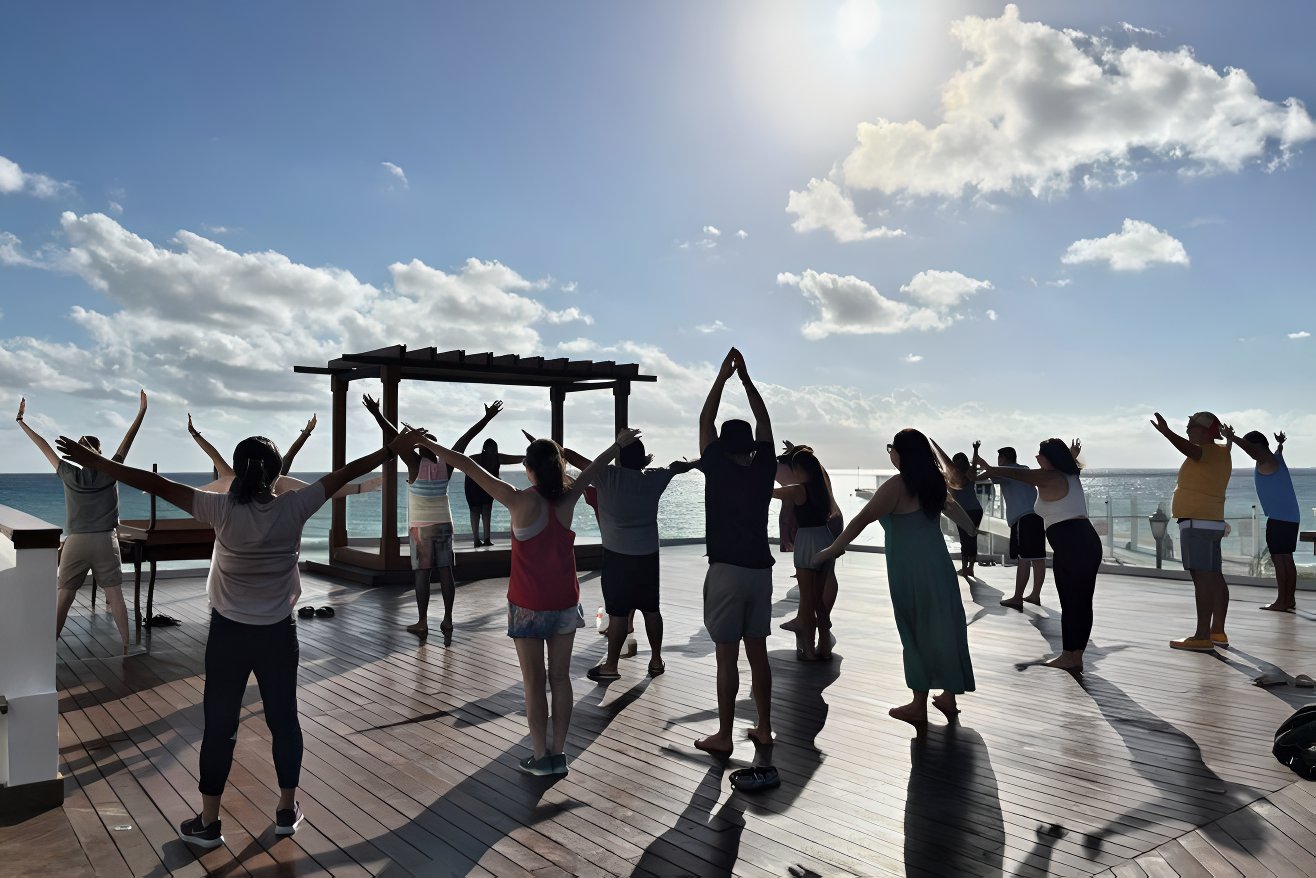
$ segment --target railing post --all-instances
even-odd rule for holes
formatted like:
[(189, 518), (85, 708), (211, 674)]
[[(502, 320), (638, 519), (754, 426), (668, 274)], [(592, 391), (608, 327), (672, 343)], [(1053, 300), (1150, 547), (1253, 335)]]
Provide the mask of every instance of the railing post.
[(1116, 558), (1114, 546), (1114, 520), (1113, 511), (1110, 498), (1108, 496), (1104, 501), (1106, 509), (1107, 539), (1111, 559)]

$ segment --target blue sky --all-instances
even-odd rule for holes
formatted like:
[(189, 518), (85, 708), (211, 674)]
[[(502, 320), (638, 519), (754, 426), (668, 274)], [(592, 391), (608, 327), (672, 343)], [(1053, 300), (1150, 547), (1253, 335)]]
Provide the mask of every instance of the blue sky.
[[(1308, 401), (1316, 319), (1309, 257), (1316, 140), (1307, 38), (1316, 22), (1311, 4), (1137, 3), (843, 3), (500, 4), (27, 4), (6, 9), (0, 35), (0, 404), (28, 396), (32, 422), (48, 434), (121, 431), (143, 386), (153, 403), (133, 461), (201, 469), (182, 432), (188, 410), (222, 447), (254, 431), (286, 443), (313, 410), (328, 415), (327, 381), (291, 374), (291, 366), (391, 343), (638, 361), (661, 380), (635, 394), (631, 414), (661, 457), (694, 454), (696, 414), (727, 345), (740, 345), (769, 402), (778, 436), (812, 443), (834, 466), (879, 465), (890, 433), (918, 425), (949, 448), (1082, 436), (1090, 466), (1174, 466), (1175, 457), (1146, 421), (1157, 408), (1173, 421), (1210, 408), (1244, 429), (1289, 430), (1291, 464), (1316, 465), (1316, 415)], [(479, 413), (480, 389), (407, 388), (403, 414), (454, 435)], [(546, 394), (510, 390), (492, 435), (511, 443), (519, 426), (547, 429)], [(608, 401), (572, 399), (567, 438), (587, 452), (607, 441)], [(0, 444), (11, 471), (43, 467), (19, 431), (5, 431)], [(327, 416), (303, 463), (328, 463)], [(353, 411), (353, 452), (371, 443), (364, 413)], [(734, 391), (725, 412), (744, 411)]]

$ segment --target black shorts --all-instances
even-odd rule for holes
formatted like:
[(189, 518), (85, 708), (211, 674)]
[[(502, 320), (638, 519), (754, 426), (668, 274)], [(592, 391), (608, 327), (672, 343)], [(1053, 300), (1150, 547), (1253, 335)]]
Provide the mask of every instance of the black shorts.
[(659, 555), (658, 551), (645, 555), (633, 555), (610, 551), (604, 547), (601, 574), (601, 583), (606, 612), (611, 616), (625, 616), (633, 610), (644, 612), (657, 612), (659, 608), (659, 592), (660, 570)]
[(1266, 526), (1266, 544), (1271, 555), (1290, 555), (1296, 552), (1300, 526), (1299, 522), (1293, 522), (1274, 519), (1268, 519)]
[(1035, 513), (1026, 513), (1010, 526), (1009, 558), (1027, 561), (1046, 560), (1046, 539), (1043, 518)]

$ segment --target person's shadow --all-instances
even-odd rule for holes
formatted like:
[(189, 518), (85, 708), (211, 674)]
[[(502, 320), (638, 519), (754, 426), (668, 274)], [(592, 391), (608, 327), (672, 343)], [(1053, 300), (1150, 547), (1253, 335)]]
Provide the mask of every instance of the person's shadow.
[(926, 733), (910, 740), (911, 765), (905, 807), (904, 834), (904, 862), (908, 872), (916, 874), (1001, 876), (1005, 845), (1005, 831), (996, 778), (985, 743), (978, 733), (957, 724), (930, 727)]
[[(1296, 679), (1278, 666), (1234, 647), (1216, 650), (1211, 654), (1228, 667), (1254, 679), (1263, 676), (1276, 680), (1283, 679), (1285, 684), (1263, 687), (1269, 694), (1285, 703), (1295, 710), (1316, 702), (1316, 688), (1296, 688)], [(1246, 661), (1238, 661), (1239, 657)]]
[(699, 876), (703, 878), (731, 878), (739, 856), (740, 841), (745, 825), (743, 813), (736, 805), (739, 796), (731, 795), (714, 813), (711, 807), (720, 797), (724, 768), (720, 763), (709, 767), (687, 806), (678, 818), (675, 825), (653, 840), (636, 863), (632, 876)]
[(1000, 605), (1000, 600), (1004, 597), (1004, 592), (992, 586), (985, 581), (976, 577), (967, 578), (972, 600), (979, 608), (967, 624), (971, 625), (983, 618), (989, 616), (1003, 616), (1017, 611)]

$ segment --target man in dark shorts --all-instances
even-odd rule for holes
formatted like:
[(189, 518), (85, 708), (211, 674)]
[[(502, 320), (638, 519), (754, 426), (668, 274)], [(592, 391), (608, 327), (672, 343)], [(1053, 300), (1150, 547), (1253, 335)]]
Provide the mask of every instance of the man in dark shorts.
[[(603, 682), (619, 679), (618, 663), (628, 632), (628, 621), (635, 611), (642, 613), (651, 651), (648, 674), (656, 677), (664, 672), (665, 664), (661, 655), (663, 623), (659, 607), (660, 568), (657, 517), (659, 500), (673, 477), (693, 469), (696, 464), (679, 460), (664, 468), (646, 468), (653, 456), (646, 454), (642, 441), (637, 440), (621, 449), (616, 464), (605, 467), (593, 481), (597, 499), (595, 504), (603, 545), (602, 588), (606, 611), (609, 617), (607, 657), (587, 672), (588, 679)], [(564, 460), (583, 471), (591, 462), (572, 450), (563, 448)]]
[[(747, 733), (757, 745), (771, 745), (771, 675), (765, 643), (771, 628), (772, 569), (774, 561), (767, 534), (767, 520), (777, 464), (769, 417), (764, 402), (748, 375), (743, 356), (733, 347), (723, 362), (700, 415), (701, 470), (705, 473), (706, 544), (709, 567), (704, 584), (704, 620), (716, 650), (719, 727), (715, 734), (694, 742), (697, 748), (718, 756), (729, 756), (734, 749), (733, 727), (739, 684), (739, 652), (742, 641), (750, 667), (752, 696), (757, 710), (758, 724)], [(753, 430), (744, 420), (727, 420), (718, 435), (714, 424), (725, 384), (734, 372), (740, 376), (755, 423)]]
[[(1024, 601), (1040, 606), (1040, 593), (1046, 577), (1046, 540), (1043, 519), (1033, 511), (1038, 492), (1034, 486), (1015, 479), (993, 479), (993, 483), (1000, 484), (1006, 509), (1006, 518), (1010, 528), (1009, 557), (1017, 561), (1015, 592), (1011, 598), (1001, 600), (999, 604), (1021, 611)], [(1004, 468), (1029, 469), (1017, 462), (1017, 452), (1012, 446), (998, 448), (998, 466)], [(1025, 598), (1024, 592), (1032, 574), (1033, 588)]]
[(1266, 540), (1274, 567), (1278, 588), (1277, 600), (1261, 609), (1282, 612), (1296, 611), (1296, 567), (1294, 559), (1300, 527), (1301, 513), (1291, 475), (1283, 456), (1283, 447), (1287, 437), (1282, 431), (1274, 435), (1278, 446), (1271, 452), (1266, 436), (1258, 431), (1251, 431), (1239, 439), (1229, 425), (1222, 425), (1222, 433), (1255, 461), (1254, 477), (1256, 494), (1267, 517)]

